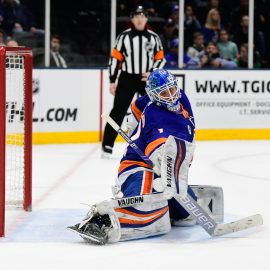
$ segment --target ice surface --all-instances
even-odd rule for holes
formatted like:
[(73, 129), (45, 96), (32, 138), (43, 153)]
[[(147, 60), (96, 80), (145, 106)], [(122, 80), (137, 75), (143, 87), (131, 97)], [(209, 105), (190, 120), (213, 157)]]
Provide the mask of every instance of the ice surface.
[(19, 210), (7, 210), (6, 237), (0, 240), (0, 270), (19, 269), (36, 270), (101, 269), (186, 269), (216, 269), (220, 270), (243, 269), (269, 269), (270, 241), (270, 206), (270, 141), (217, 141), (215, 142), (198, 142), (193, 163), (190, 170), (190, 183), (223, 186), (225, 201), (225, 221), (230, 221), (260, 212), (264, 219), (264, 226), (246, 231), (211, 239), (203, 229), (198, 226), (187, 228), (173, 228), (169, 234), (148, 239), (124, 242), (103, 246), (94, 246), (87, 244), (76, 235), (66, 230), (67, 226), (77, 223), (83, 218), (89, 207), (85, 204), (92, 204), (111, 197), (111, 187), (114, 183), (120, 158), (125, 147), (124, 143), (117, 143), (115, 147), (114, 159), (108, 160), (100, 159), (100, 144), (52, 145), (34, 146), (33, 153), (33, 210), (30, 214)]

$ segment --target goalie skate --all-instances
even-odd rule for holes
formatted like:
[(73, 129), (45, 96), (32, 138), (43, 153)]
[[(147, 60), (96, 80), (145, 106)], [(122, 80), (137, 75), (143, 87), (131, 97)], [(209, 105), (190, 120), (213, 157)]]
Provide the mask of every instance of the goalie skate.
[(106, 232), (101, 230), (98, 226), (99, 225), (94, 224), (90, 223), (92, 224), (87, 224), (86, 228), (84, 231), (84, 227), (81, 229), (79, 229), (79, 225), (81, 224), (77, 224), (73, 226), (67, 227), (67, 229), (76, 233), (80, 235), (85, 241), (93, 244), (102, 245), (106, 244), (108, 242), (108, 238)]
[(81, 224), (77, 224), (73, 226), (67, 227), (67, 229), (74, 232), (78, 234), (86, 241), (95, 244), (103, 245), (107, 243), (108, 243), (108, 235), (109, 231), (111, 228), (111, 223), (110, 219), (108, 215), (96, 215), (86, 223), (81, 226)]

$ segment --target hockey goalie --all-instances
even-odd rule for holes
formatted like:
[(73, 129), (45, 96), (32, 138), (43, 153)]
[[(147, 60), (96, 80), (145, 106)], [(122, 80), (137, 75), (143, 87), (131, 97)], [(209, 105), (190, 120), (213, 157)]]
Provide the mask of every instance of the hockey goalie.
[(128, 134), (130, 141), (120, 163), (116, 185), (113, 189), (114, 198), (92, 206), (83, 221), (67, 228), (80, 235), (83, 239), (92, 243), (103, 244), (158, 235), (167, 233), (171, 230), (171, 226), (191, 226), (204, 219), (184, 203), (185, 198), (189, 198), (201, 207), (215, 227), (217, 222), (223, 222), (223, 195), (222, 188), (210, 186), (188, 186), (188, 173), (194, 153), (194, 139), (195, 123), (190, 103), (185, 93), (177, 85), (175, 77), (165, 69), (155, 69), (148, 78), (146, 88), (147, 95), (141, 97), (132, 104), (132, 114), (129, 119), (128, 128)]

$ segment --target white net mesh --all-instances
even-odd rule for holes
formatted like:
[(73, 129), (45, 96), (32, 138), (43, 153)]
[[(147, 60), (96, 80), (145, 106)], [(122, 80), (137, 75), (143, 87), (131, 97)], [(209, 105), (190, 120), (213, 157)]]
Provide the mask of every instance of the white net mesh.
[(6, 58), (6, 205), (21, 207), (23, 203), (24, 191), (23, 193), (24, 185), (24, 91), (24, 57), (17, 55), (8, 55)]

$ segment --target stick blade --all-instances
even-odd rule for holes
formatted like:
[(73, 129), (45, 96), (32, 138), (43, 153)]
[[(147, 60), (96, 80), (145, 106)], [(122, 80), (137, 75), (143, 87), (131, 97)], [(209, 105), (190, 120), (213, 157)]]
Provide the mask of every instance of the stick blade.
[(244, 230), (264, 224), (263, 223), (263, 219), (261, 215), (260, 214), (256, 214), (233, 222), (222, 224), (218, 224), (215, 229), (213, 235), (214, 236), (220, 236), (235, 232)]

